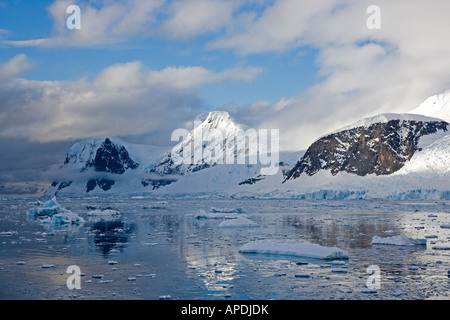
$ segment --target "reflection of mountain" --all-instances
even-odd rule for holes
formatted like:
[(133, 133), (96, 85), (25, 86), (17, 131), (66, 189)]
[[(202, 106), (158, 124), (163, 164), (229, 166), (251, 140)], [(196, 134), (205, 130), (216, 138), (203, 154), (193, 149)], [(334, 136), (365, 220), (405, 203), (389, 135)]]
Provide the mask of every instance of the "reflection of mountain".
[(92, 225), (87, 224), (95, 235), (94, 236), (94, 243), (96, 247), (103, 255), (107, 255), (113, 249), (120, 249), (127, 245), (129, 238), (136, 228), (137, 227), (133, 224), (124, 223), (124, 222), (120, 220), (100, 220), (92, 223)]

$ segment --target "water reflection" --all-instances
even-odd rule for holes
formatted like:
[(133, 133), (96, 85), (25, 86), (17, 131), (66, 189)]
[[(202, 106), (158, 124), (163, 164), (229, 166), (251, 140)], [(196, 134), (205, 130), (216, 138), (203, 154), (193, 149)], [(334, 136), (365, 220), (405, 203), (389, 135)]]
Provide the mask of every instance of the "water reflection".
[(87, 223), (87, 227), (94, 235), (94, 244), (97, 250), (101, 252), (105, 256), (109, 254), (112, 250), (117, 250), (122, 251), (124, 247), (128, 244), (130, 236), (137, 228), (135, 224), (131, 223), (125, 223), (121, 220), (99, 220)]

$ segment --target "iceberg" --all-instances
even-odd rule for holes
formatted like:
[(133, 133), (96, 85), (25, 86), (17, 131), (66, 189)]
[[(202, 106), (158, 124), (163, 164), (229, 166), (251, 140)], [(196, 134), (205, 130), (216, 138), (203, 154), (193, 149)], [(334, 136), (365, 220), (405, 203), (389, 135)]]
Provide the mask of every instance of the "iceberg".
[(245, 227), (249, 228), (254, 227), (259, 227), (259, 225), (251, 220), (247, 218), (241, 216), (235, 219), (229, 219), (224, 221), (219, 224), (219, 227), (224, 228), (240, 228)]
[(30, 209), (28, 210), (28, 214), (29, 214), (33, 216), (40, 216), (38, 217), (47, 216), (52, 216), (59, 213), (60, 212), (62, 208), (58, 203), (56, 200), (56, 197), (53, 197), (52, 199), (44, 203), (41, 207)]
[(426, 245), (427, 241), (426, 239), (415, 239), (411, 238), (401, 235), (397, 236), (396, 236), (381, 238), (383, 237), (374, 236), (372, 239), (372, 245), (394, 245), (398, 246), (419, 245)]
[(253, 241), (242, 246), (239, 250), (239, 252), (244, 253), (280, 255), (285, 255), (308, 258), (329, 260), (344, 259), (349, 259), (349, 254), (345, 250), (335, 247), (327, 247), (306, 242), (296, 243), (277, 242), (269, 241)]
[(77, 214), (71, 211), (60, 206), (55, 197), (52, 198), (52, 199), (44, 203), (41, 207), (30, 209), (27, 212), (29, 216), (36, 219), (40, 219), (40, 223), (53, 229), (59, 229), (60, 226), (65, 225), (79, 225), (85, 223), (84, 219)]

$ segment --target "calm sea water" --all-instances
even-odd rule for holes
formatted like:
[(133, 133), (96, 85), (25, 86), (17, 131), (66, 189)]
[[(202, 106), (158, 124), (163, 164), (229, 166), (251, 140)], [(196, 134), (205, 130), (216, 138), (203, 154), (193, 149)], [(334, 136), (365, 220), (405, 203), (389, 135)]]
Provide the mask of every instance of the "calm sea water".
[[(285, 300), (318, 299), (322, 300), (337, 299), (351, 300), (356, 299), (448, 299), (450, 286), (450, 250), (450, 230), (444, 226), (450, 223), (450, 202), (438, 201), (316, 201), (294, 200), (168, 200), (164, 202), (148, 199), (57, 199), (61, 206), (84, 218), (85, 222), (79, 225), (48, 226), (26, 214), (28, 209), (38, 207), (35, 200), (4, 199), (0, 201), (0, 299), (161, 299), (268, 299)], [(284, 256), (238, 253), (243, 244), (255, 240), (271, 240), (281, 242), (307, 242), (342, 248), (349, 253), (350, 259), (341, 263)], [(220, 228), (221, 219), (195, 219), (199, 208), (209, 212), (214, 208), (220, 211), (235, 211), (260, 225), (255, 228)], [(414, 238), (427, 238), (427, 246), (376, 246), (371, 244), (372, 236), (403, 235)], [(81, 289), (69, 290), (67, 267), (77, 265), (81, 271)], [(376, 291), (368, 290), (367, 283), (370, 276), (367, 272), (368, 266), (378, 266), (380, 286)], [(113, 209), (120, 212), (120, 217), (89, 217), (87, 213), (94, 209)]]

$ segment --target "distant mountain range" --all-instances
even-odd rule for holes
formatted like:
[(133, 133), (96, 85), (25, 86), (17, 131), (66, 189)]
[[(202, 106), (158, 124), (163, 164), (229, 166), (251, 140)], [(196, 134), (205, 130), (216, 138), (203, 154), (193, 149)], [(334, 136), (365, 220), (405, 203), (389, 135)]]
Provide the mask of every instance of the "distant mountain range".
[(417, 108), (406, 114), (383, 114), (361, 120), (346, 127), (318, 138), (309, 148), (295, 153), (281, 152), (276, 160), (277, 173), (269, 175), (260, 174), (267, 164), (252, 161), (260, 156), (260, 150), (243, 140), (254, 141), (258, 133), (247, 129), (233, 120), (228, 113), (221, 111), (211, 112), (205, 120), (183, 135), (183, 140), (170, 150), (153, 146), (130, 144), (116, 137), (104, 137), (89, 139), (79, 142), (71, 148), (59, 170), (58, 177), (45, 195), (74, 196), (112, 196), (196, 197), (203, 196), (226, 197), (329, 199), (450, 199), (450, 137), (449, 133), (450, 111), (450, 91), (428, 99)]

